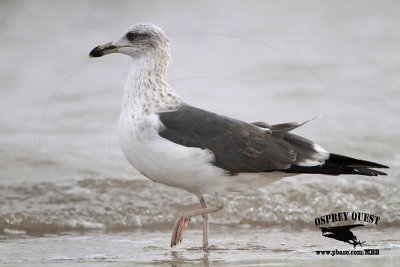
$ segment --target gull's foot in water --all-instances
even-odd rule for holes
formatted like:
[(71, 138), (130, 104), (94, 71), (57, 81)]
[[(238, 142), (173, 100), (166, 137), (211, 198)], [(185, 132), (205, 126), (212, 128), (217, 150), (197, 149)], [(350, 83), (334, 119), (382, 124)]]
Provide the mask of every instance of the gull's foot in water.
[(185, 217), (182, 215), (175, 223), (173, 229), (171, 240), (171, 247), (175, 246), (180, 243), (182, 242), (185, 230), (186, 230), (189, 220), (190, 222), (190, 217)]

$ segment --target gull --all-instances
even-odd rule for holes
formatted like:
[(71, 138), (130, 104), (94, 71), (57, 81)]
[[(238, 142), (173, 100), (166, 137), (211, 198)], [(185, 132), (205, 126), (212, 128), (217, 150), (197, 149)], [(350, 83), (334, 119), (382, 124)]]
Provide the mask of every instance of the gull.
[[(209, 220), (208, 214), (221, 210), (226, 205), (222, 195), (231, 192), (240, 192), (257, 189), (289, 176), (304, 174), (340, 175), (340, 174), (375, 176), (387, 174), (372, 168), (389, 168), (381, 164), (330, 153), (319, 145), (307, 139), (289, 132), (305, 124), (292, 122), (272, 125), (265, 122), (250, 123), (220, 115), (188, 105), (172, 88), (167, 80), (167, 69), (171, 59), (169, 39), (162, 29), (150, 23), (139, 23), (132, 26), (116, 40), (96, 47), (90, 52), (89, 57), (99, 57), (113, 53), (125, 54), (132, 58), (132, 65), (123, 92), (123, 98), (118, 130), (120, 146), (126, 158), (136, 170), (152, 181), (185, 190), (196, 195), (202, 208), (183, 212), (174, 224), (171, 240), (171, 247), (181, 243), (190, 218), (201, 215), (203, 219), (203, 250), (208, 251)], [(207, 205), (204, 195), (216, 197), (218, 204), (212, 207)]]

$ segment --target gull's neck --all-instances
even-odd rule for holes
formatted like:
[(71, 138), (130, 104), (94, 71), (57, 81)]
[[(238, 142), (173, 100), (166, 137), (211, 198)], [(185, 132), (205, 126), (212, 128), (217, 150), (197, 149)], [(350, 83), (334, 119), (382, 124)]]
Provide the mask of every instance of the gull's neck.
[(123, 109), (127, 108), (132, 110), (136, 113), (140, 113), (143, 115), (148, 115), (154, 113), (173, 110), (183, 102), (170, 86), (167, 80), (167, 63), (150, 57), (143, 58), (135, 59), (134, 58), (124, 90), (123, 101)]

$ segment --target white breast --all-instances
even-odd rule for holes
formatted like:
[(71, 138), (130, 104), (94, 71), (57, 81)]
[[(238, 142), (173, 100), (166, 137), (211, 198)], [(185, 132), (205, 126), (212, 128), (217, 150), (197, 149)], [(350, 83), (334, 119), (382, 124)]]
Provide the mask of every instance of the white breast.
[(178, 145), (163, 138), (158, 135), (158, 130), (161, 126), (158, 116), (154, 114), (138, 118), (132, 119), (128, 112), (121, 114), (119, 129), (120, 146), (127, 160), (141, 173), (145, 176), (156, 182), (185, 189), (191, 192), (197, 193), (207, 191), (214, 190), (208, 187), (218, 187), (218, 183), (222, 182), (222, 178), (226, 176), (222, 170), (209, 164), (213, 161), (213, 155), (208, 151), (197, 148), (190, 148)]

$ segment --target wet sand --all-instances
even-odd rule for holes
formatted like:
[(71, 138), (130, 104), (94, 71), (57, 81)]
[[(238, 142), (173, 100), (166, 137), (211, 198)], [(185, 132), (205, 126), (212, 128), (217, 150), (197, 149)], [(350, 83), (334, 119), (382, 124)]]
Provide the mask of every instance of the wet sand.
[(393, 265), (400, 260), (400, 235), (398, 231), (388, 229), (384, 231), (361, 230), (356, 233), (367, 242), (361, 247), (355, 249), (380, 249), (380, 256), (355, 255), (351, 256), (339, 255), (316, 255), (316, 250), (343, 250), (350, 251), (354, 250), (352, 245), (322, 237), (319, 229), (295, 232), (264, 228), (254, 229), (244, 227), (228, 228), (212, 225), (210, 252), (204, 253), (200, 247), (202, 235), (198, 223), (186, 232), (186, 238), (180, 246), (171, 249), (169, 246), (170, 230), (152, 232), (148, 231), (140, 231), (117, 233), (107, 233), (91, 232), (83, 234), (71, 233), (55, 236), (48, 235), (43, 237), (31, 238), (20, 237), (16, 234), (8, 236), (8, 239), (0, 240), (0, 264), (7, 266), (125, 266), (146, 265), (169, 266), (273, 266), (279, 265), (296, 266), (340, 266), (344, 264), (361, 264), (365, 266), (388, 266)]

